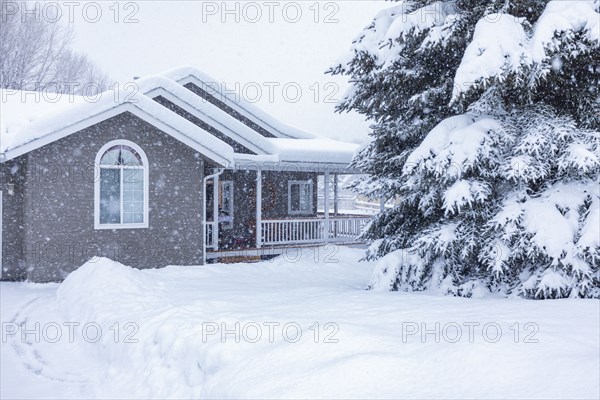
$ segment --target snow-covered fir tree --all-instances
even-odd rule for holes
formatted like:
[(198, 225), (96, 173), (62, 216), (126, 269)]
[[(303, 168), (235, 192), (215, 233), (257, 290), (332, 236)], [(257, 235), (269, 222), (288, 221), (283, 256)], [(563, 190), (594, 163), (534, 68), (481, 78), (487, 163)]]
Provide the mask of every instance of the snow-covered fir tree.
[(369, 176), (354, 184), (355, 189), (366, 196), (395, 198), (395, 207), (378, 215), (363, 235), (372, 242), (366, 257), (381, 259), (372, 279), (371, 288), (398, 290), (436, 290), (449, 294), (471, 296), (490, 291), (535, 298), (600, 297), (600, 201), (599, 197), (600, 77), (600, 0), (577, 1), (505, 0), (465, 0), (443, 1), (419, 0), (402, 2), (379, 13), (354, 42), (350, 53), (331, 69), (330, 73), (346, 75), (353, 85), (338, 107), (339, 111), (357, 110), (372, 121), (372, 141), (353, 162)]

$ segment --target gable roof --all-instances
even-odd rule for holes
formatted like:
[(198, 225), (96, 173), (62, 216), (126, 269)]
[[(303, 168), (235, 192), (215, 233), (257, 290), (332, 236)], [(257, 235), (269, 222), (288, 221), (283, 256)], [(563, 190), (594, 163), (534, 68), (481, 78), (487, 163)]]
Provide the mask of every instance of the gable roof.
[(258, 125), (262, 127), (271, 133), (276, 137), (282, 138), (303, 139), (312, 139), (320, 136), (303, 131), (283, 123), (265, 112), (252, 103), (245, 100), (243, 96), (233, 95), (234, 91), (227, 89), (223, 83), (213, 78), (192, 66), (183, 66), (165, 72), (161, 75), (182, 85), (192, 83), (204, 90), (215, 99), (222, 101)]
[(218, 107), (210, 103), (199, 98), (196, 94), (177, 83), (161, 76), (155, 77), (143, 78), (136, 81), (136, 85), (145, 96), (152, 98), (162, 96), (196, 117), (211, 125), (230, 137), (232, 139), (256, 152), (258, 154), (263, 154), (272, 153), (274, 149), (265, 137), (231, 116)]
[(0, 132), (0, 153), (4, 154), (2, 161), (9, 160), (65, 137), (109, 118), (125, 112), (129, 112), (144, 120), (205, 155), (212, 160), (223, 166), (229, 166), (233, 161), (233, 148), (227, 144), (147, 97), (135, 94), (131, 96), (122, 93), (130, 93), (121, 87), (120, 98), (116, 102), (112, 92), (104, 92), (97, 102), (80, 101), (67, 108), (63, 108), (58, 112), (49, 113), (18, 129)]
[[(0, 128), (0, 162), (14, 158), (124, 112), (129, 112), (148, 122), (203, 154), (221, 166), (229, 167), (250, 162), (325, 163), (347, 166), (352, 159), (358, 145), (322, 138), (285, 125), (242, 99), (231, 99), (227, 101), (227, 106), (234, 106), (236, 111), (273, 133), (273, 137), (266, 137), (211, 101), (207, 101), (182, 85), (191, 82), (196, 85), (208, 85), (210, 78), (194, 68), (184, 67), (159, 75), (135, 80), (134, 92), (131, 85), (103, 93), (98, 101), (88, 102), (81, 98), (70, 98), (69, 102), (63, 101), (59, 107), (48, 105), (46, 113), (20, 124), (4, 123)], [(236, 153), (231, 146), (199, 126), (154, 100), (159, 95), (193, 116), (214, 128), (231, 139), (254, 152), (254, 155)], [(0, 107), (0, 121), (16, 118), (13, 107), (7, 106), (4, 95)], [(231, 96), (225, 92), (222, 96)]]

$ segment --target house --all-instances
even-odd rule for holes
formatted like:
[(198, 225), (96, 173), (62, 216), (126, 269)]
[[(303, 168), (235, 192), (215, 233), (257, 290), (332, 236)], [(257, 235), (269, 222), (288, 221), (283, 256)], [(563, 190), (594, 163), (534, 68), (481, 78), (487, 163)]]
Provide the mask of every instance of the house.
[(0, 132), (0, 268), (3, 280), (57, 281), (94, 256), (108, 257), (138, 268), (172, 265), (197, 265), (234, 255), (258, 258), (281, 253), (285, 248), (335, 242), (352, 243), (370, 218), (360, 215), (341, 215), (336, 205), (337, 190), (325, 190), (324, 206), (321, 212), (317, 208), (318, 179), (325, 188), (336, 187), (337, 175), (357, 173), (349, 167), (357, 145), (318, 137), (285, 125), (237, 96), (196, 69), (184, 66), (160, 75), (136, 80), (132, 85), (104, 93), (93, 101), (80, 98), (57, 102), (49, 110), (14, 124), (9, 100), (3, 99)]

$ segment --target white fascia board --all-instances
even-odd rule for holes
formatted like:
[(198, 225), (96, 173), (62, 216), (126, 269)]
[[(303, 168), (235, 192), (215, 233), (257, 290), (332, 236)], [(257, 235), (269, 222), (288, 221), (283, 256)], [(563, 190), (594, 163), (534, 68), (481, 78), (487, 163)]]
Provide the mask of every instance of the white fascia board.
[(240, 155), (236, 153), (231, 169), (240, 170), (255, 170), (259, 169), (264, 172), (272, 171), (277, 172), (309, 172), (324, 173), (326, 172), (340, 174), (360, 174), (361, 172), (345, 163), (330, 163), (304, 162), (282, 161), (269, 160), (264, 158), (250, 158), (243, 155), (245, 157), (239, 157)]
[[(4, 162), (12, 159), (56, 141), (125, 112), (129, 112), (147, 122), (204, 155), (222, 166), (228, 167), (232, 162), (233, 149), (228, 145), (184, 119), (188, 123), (194, 126), (197, 131), (201, 131), (204, 135), (208, 135), (210, 139), (217, 140), (231, 149), (231, 154), (221, 154), (214, 151), (210, 146), (206, 146), (158, 119), (153, 115), (142, 108), (139, 103), (134, 104), (130, 103), (120, 103), (111, 108), (62, 128), (50, 134), (48, 134), (5, 152), (3, 158), (0, 162)], [(177, 116), (179, 119), (184, 117)], [(157, 103), (157, 106), (163, 107)]]
[[(290, 127), (286, 127), (286, 129), (293, 130), (296, 135), (292, 135), (282, 131), (283, 129), (273, 126), (273, 124), (266, 121), (266, 113), (259, 109), (254, 105), (249, 103), (242, 98), (241, 95), (236, 98), (229, 93), (223, 92), (222, 88), (217, 88), (208, 85), (194, 75), (177, 80), (181, 86), (191, 83), (208, 92), (208, 94), (227, 104), (230, 107), (253, 122), (260, 126), (277, 137), (294, 139), (299, 138), (314, 138), (318, 136), (302, 132)], [(213, 83), (221, 85), (219, 81), (210, 81)], [(218, 94), (216, 97), (215, 89), (218, 89)], [(223, 99), (219, 99), (220, 95)], [(267, 119), (274, 119), (272, 117)]]
[(7, 161), (15, 158), (34, 150), (61, 139), (81, 130), (115, 116), (124, 112), (125, 104), (115, 104), (115, 106), (109, 109), (103, 111), (95, 115), (79, 121), (58, 130), (54, 132), (40, 137), (16, 147), (10, 149), (5, 152), (1, 162)]
[[(214, 147), (193, 139), (184, 133), (172, 126), (156, 118), (151, 114), (137, 105), (139, 104), (128, 104), (127, 110), (164, 132), (209, 158), (222, 166), (227, 167), (233, 162), (233, 148), (211, 134), (194, 125), (190, 122), (179, 116), (178, 117), (194, 127), (197, 132), (201, 132), (205, 139), (210, 139), (210, 141), (217, 141), (230, 150), (230, 154), (226, 154), (214, 151)], [(157, 106), (163, 107), (157, 103)]]
[[(259, 133), (252, 131), (255, 141), (248, 140), (243, 136), (237, 133), (234, 129), (245, 129), (249, 131), (252, 129), (246, 126), (240, 127), (227, 126), (208, 115), (203, 112), (177, 95), (161, 87), (145, 93), (145, 95), (151, 98), (159, 96), (163, 97), (169, 101), (180, 107), (197, 118), (202, 120), (213, 127), (250, 150), (258, 154), (269, 154), (268, 148), (273, 146), (270, 146)], [(235, 122), (231, 125), (239, 124), (244, 125), (227, 114), (227, 118)], [(212, 108), (219, 108), (209, 103), (208, 102)], [(182, 86), (182, 90), (186, 90)]]

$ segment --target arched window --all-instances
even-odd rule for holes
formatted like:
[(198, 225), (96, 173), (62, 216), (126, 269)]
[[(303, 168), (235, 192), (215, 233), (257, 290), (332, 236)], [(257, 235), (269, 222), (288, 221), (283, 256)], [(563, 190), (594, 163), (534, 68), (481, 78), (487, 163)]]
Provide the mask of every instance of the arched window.
[(134, 143), (122, 140), (107, 143), (97, 154), (96, 163), (98, 170), (95, 187), (95, 229), (117, 229), (148, 228), (148, 161), (142, 149)]

